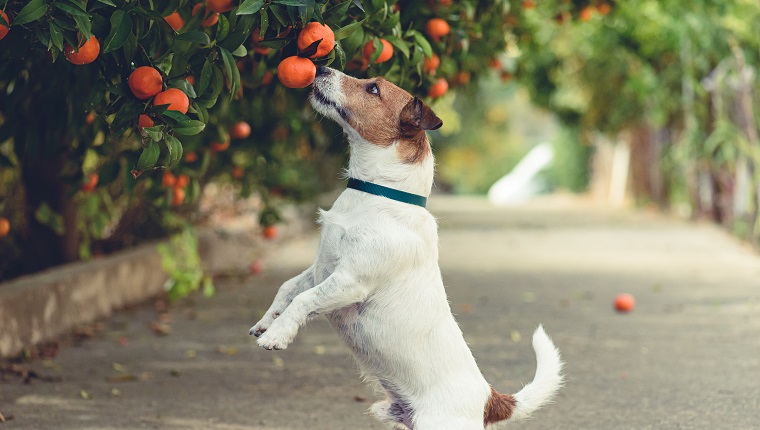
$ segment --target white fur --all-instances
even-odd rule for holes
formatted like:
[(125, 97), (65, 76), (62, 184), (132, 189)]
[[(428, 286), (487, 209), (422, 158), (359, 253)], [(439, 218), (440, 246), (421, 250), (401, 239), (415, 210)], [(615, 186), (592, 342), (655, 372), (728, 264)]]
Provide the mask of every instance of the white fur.
[[(282, 286), (264, 317), (250, 331), (259, 337), (258, 344), (267, 349), (285, 349), (294, 339), (299, 328), (312, 316), (325, 315), (353, 352), (364, 378), (375, 385), (388, 399), (374, 404), (370, 411), (394, 428), (421, 430), (482, 430), (485, 405), (491, 393), (490, 387), (480, 372), (449, 307), (438, 264), (437, 221), (423, 208), (347, 188), (338, 198), (331, 209), (320, 213), (321, 237), (316, 261), (311, 267)], [(344, 126), (350, 143), (351, 153), (347, 174), (352, 177), (428, 197), (433, 183), (433, 157), (429, 154), (422, 163), (402, 163), (394, 145), (382, 147), (367, 142), (336, 113), (335, 108), (312, 100), (316, 109)], [(558, 352), (540, 326), (533, 341), (538, 363), (536, 378), (516, 395), (518, 403), (513, 419), (522, 418), (550, 400), (561, 384), (561, 363)], [(337, 106), (344, 98), (340, 92), (341, 73), (332, 70), (328, 76), (318, 76), (315, 85)]]

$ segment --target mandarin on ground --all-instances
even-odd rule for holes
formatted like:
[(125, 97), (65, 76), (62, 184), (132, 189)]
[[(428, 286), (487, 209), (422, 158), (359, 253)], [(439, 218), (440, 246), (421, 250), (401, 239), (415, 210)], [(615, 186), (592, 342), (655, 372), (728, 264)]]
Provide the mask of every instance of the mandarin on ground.
[[(9, 26), (0, 23), (0, 40), (1, 40), (8, 34), (9, 30)], [(10, 24), (10, 21), (6, 13), (0, 11), (0, 16), (2, 16), (6, 23)]]
[[(377, 64), (385, 62), (391, 59), (394, 51), (393, 46), (386, 40), (381, 38), (382, 50), (379, 56), (375, 62)], [(374, 43), (372, 39), (364, 45), (363, 50), (363, 57), (369, 62), (374, 52)]]
[(177, 11), (176, 11), (163, 18), (170, 26), (174, 31), (179, 31), (185, 24), (184, 20)]
[(130, 75), (128, 79), (128, 85), (133, 94), (140, 100), (146, 100), (158, 94), (163, 88), (163, 80), (161, 74), (155, 68), (148, 66), (141, 66), (134, 70)]
[(272, 225), (271, 225), (264, 227), (264, 228), (262, 232), (263, 237), (267, 239), (273, 239), (277, 237), (278, 236), (278, 232), (276, 226)]
[(247, 122), (243, 121), (239, 121), (232, 126), (230, 130), (230, 136), (234, 139), (244, 139), (250, 136), (251, 132), (251, 127)]
[(64, 44), (64, 54), (68, 61), (76, 65), (83, 65), (91, 63), (97, 58), (100, 52), (100, 45), (98, 39), (93, 35), (88, 40), (80, 45), (78, 51), (68, 44)]
[(283, 85), (289, 88), (303, 88), (311, 84), (314, 80), (316, 76), (316, 67), (312, 61), (307, 58), (293, 56), (283, 59), (278, 66), (278, 78)]
[(233, 7), (233, 0), (207, 0), (207, 7), (213, 11), (218, 13), (229, 12)]
[(616, 296), (614, 300), (614, 308), (619, 312), (623, 313), (631, 311), (635, 306), (635, 299), (633, 295), (624, 293)]
[(144, 114), (140, 114), (138, 118), (138, 126), (141, 128), (147, 128), (152, 127), (154, 126), (154, 122), (148, 115)]
[(424, 66), (426, 70), (430, 73), (432, 73), (436, 71), (440, 64), (440, 59), (436, 54), (432, 54), (431, 58), (425, 57), (424, 60)]
[(8, 219), (4, 217), (0, 217), (0, 238), (2, 238), (8, 235), (10, 231), (10, 223)]
[(425, 30), (428, 35), (436, 41), (439, 41), (443, 37), (450, 33), (450, 25), (444, 19), (438, 18), (432, 18), (426, 23)]
[(218, 21), (219, 17), (218, 13), (211, 11), (205, 9), (202, 3), (197, 3), (193, 8), (191, 12), (194, 17), (202, 8), (203, 10), (203, 18), (200, 25), (206, 27), (215, 25)]
[(178, 111), (184, 114), (186, 114), (189, 108), (189, 98), (184, 92), (176, 88), (170, 88), (157, 94), (153, 101), (153, 106), (168, 105), (168, 110)]
[(437, 98), (442, 96), (448, 92), (449, 85), (445, 78), (439, 78), (431, 87), (429, 92), (429, 96), (433, 98)]
[(321, 24), (318, 22), (310, 22), (302, 29), (298, 36), (297, 43), (299, 51), (302, 51), (318, 40), (322, 40), (317, 47), (317, 52), (308, 58), (319, 58), (328, 55), (333, 49), (335, 45), (335, 39), (334, 34), (329, 26)]

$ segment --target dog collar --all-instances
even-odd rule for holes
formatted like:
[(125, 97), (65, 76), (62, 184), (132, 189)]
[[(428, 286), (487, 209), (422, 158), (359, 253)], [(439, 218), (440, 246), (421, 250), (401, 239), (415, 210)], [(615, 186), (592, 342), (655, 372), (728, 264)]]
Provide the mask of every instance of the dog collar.
[(401, 202), (419, 206), (424, 208), (426, 205), (427, 198), (423, 196), (402, 191), (380, 185), (374, 183), (368, 182), (353, 178), (349, 178), (347, 187), (350, 188), (371, 194), (384, 197)]

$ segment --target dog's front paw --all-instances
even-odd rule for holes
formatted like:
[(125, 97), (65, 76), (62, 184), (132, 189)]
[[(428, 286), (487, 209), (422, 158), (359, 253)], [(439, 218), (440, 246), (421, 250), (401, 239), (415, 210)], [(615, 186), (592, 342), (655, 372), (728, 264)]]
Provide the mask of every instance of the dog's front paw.
[(267, 350), (281, 350), (286, 349), (289, 344), (293, 341), (297, 333), (298, 327), (295, 323), (286, 323), (282, 320), (277, 320), (267, 329), (265, 329), (263, 333), (259, 335), (258, 345)]
[(266, 332), (268, 328), (281, 313), (277, 311), (268, 311), (262, 319), (258, 322), (249, 330), (249, 334), (254, 336), (259, 337), (265, 332)]

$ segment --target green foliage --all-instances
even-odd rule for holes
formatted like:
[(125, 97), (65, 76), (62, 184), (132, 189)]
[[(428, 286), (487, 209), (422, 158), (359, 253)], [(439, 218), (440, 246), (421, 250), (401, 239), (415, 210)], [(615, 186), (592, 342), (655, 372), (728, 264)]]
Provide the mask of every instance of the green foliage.
[[(105, 252), (177, 230), (177, 217), (164, 216), (169, 212), (191, 221), (203, 185), (210, 181), (232, 181), (243, 196), (258, 193), (267, 204), (267, 222), (275, 222), (278, 198), (306, 199), (335, 182), (335, 167), (345, 157), (346, 147), (334, 139), (341, 131), (330, 122), (319, 122), (306, 101), (308, 91), (283, 88), (273, 77), (282, 58), (309, 53), (299, 52), (296, 41), (301, 28), (310, 21), (326, 22), (336, 34), (336, 46), (326, 57), (313, 60), (318, 65), (329, 65), (357, 76), (382, 75), (413, 92), (424, 96), (436, 78), (444, 77), (454, 86), (466, 84), (457, 78), (463, 72), (474, 81), (487, 70), (489, 60), (506, 47), (508, 0), (437, 2), (378, 0), (252, 0), (234, 1), (232, 10), (219, 14), (216, 24), (203, 26), (204, 13), (191, 14), (195, 6), (206, 2), (193, 0), (154, 1), (150, 0), (7, 0), (4, 7), (12, 27), (0, 44), (0, 164), (20, 172), (17, 183), (0, 184), (0, 199), (9, 202), (2, 210), (22, 212), (21, 224), (31, 225), (42, 203), (63, 216), (60, 229), (18, 228), (6, 243), (27, 243), (26, 255), (51, 254), (39, 259), (41, 267), (77, 258), (65, 249), (79, 249), (78, 255)], [(160, 72), (163, 90), (175, 87), (187, 95), (191, 105), (185, 114), (134, 97), (127, 83), (132, 70), (149, 65)], [(92, 35), (101, 43), (98, 57), (88, 65), (71, 65), (65, 58), (66, 47), (77, 47)], [(365, 43), (383, 37), (395, 47), (391, 61), (369, 65), (361, 53)], [(452, 32), (436, 42), (425, 35), (425, 23), (434, 16), (448, 20)], [(181, 200), (170, 186), (162, 186), (163, 171), (190, 178)], [(230, 138), (230, 127), (240, 120), (251, 124), (250, 137)], [(33, 236), (44, 233), (62, 238), (68, 246), (48, 244), (45, 251)], [(422, 67), (425, 57), (437, 53), (442, 61), (434, 76)], [(82, 184), (91, 172), (100, 175), (95, 191), (82, 190)], [(176, 12), (185, 24), (175, 31), (164, 18)], [(137, 125), (140, 114), (148, 116), (155, 125), (143, 129)], [(94, 215), (93, 208), (102, 208), (108, 223)], [(0, 243), (0, 255), (10, 255), (11, 247)], [(97, 221), (97, 229), (76, 219)], [(75, 197), (83, 193), (92, 193), (88, 198)]]
[(161, 257), (163, 270), (169, 275), (166, 287), (169, 298), (175, 300), (186, 296), (202, 287), (202, 291), (205, 296), (212, 296), (215, 291), (212, 279), (204, 274), (200, 257), (198, 253), (198, 241), (197, 237), (192, 229), (186, 228), (182, 232), (171, 237), (168, 243), (158, 245), (157, 249)]

